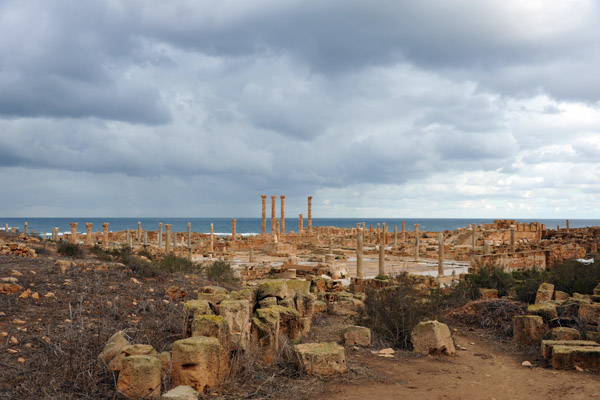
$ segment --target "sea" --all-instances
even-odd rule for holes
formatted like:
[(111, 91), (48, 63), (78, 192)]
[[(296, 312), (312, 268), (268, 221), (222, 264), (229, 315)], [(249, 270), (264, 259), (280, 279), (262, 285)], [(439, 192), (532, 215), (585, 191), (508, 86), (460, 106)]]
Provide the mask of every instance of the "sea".
[[(137, 229), (138, 220), (142, 225), (142, 229), (149, 230), (158, 230), (158, 223), (172, 224), (172, 230), (179, 232), (187, 232), (187, 222), (191, 223), (192, 232), (210, 233), (210, 223), (214, 223), (214, 233), (222, 236), (231, 234), (232, 224), (232, 218), (83, 218), (4, 218), (0, 217), (0, 230), (4, 230), (5, 224), (10, 228), (15, 227), (22, 233), (24, 227), (24, 223), (28, 221), (28, 231), (49, 236), (52, 228), (58, 227), (60, 233), (71, 231), (70, 222), (78, 222), (78, 232), (85, 233), (85, 222), (93, 223), (92, 231), (97, 232), (102, 230), (102, 223), (109, 222), (109, 232), (124, 231), (128, 228)], [(371, 225), (375, 227), (379, 223), (385, 223), (392, 232), (395, 225), (400, 232), (402, 221), (405, 221), (406, 230), (414, 230), (414, 224), (420, 224), (420, 231), (437, 231), (454, 230), (473, 224), (493, 223), (493, 219), (424, 218), (312, 218), (312, 226), (355, 227), (357, 223), (366, 223), (367, 228)], [(256, 235), (261, 233), (261, 218), (236, 218), (236, 233), (242, 235)], [(545, 224), (547, 228), (566, 227), (566, 219), (514, 219), (518, 222), (537, 222)], [(600, 226), (600, 219), (570, 219), (570, 228)], [(298, 232), (298, 218), (285, 218), (285, 232), (293, 231)], [(267, 217), (267, 232), (270, 232), (271, 221)], [(306, 217), (303, 222), (304, 228), (308, 227)]]

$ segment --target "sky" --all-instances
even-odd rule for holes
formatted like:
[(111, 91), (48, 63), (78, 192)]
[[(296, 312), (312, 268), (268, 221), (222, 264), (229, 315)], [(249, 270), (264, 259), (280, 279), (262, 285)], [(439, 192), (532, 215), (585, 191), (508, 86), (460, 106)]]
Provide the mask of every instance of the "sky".
[(286, 217), (306, 212), (306, 196), (313, 195), (313, 217), (564, 218), (600, 218), (600, 3), (593, 0), (422, 0), (418, 1), (178, 0), (0, 0), (0, 217), (260, 217), (260, 195), (286, 195)]

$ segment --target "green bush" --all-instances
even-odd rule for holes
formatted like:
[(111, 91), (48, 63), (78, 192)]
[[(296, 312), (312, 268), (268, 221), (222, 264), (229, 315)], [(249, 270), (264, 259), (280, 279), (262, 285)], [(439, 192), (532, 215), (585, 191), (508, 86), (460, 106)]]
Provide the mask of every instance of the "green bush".
[(534, 303), (539, 285), (547, 279), (548, 272), (532, 269), (530, 270), (519, 270), (512, 273), (514, 280), (514, 287), (518, 300), (528, 303)]
[(200, 272), (199, 268), (193, 263), (186, 258), (177, 256), (173, 254), (166, 254), (161, 260), (157, 262), (158, 266), (161, 271), (168, 272), (185, 272), (189, 273)]
[(96, 258), (102, 261), (111, 261), (113, 258), (110, 252), (104, 249), (97, 244), (95, 245), (89, 249), (90, 254), (94, 256)]
[(221, 260), (214, 261), (211, 266), (205, 267), (205, 272), (208, 279), (213, 281), (229, 283), (234, 284), (239, 282), (239, 279), (235, 275), (229, 263)]
[(561, 262), (557, 262), (553, 264), (547, 281), (555, 285), (555, 290), (563, 291), (571, 294), (575, 292), (586, 294), (592, 294), (594, 288), (600, 281), (600, 261), (598, 260), (588, 266), (580, 263), (575, 260), (566, 260)]
[(505, 296), (514, 283), (513, 276), (509, 273), (505, 272), (503, 268), (492, 266), (486, 266), (479, 268), (476, 274), (467, 274), (466, 281), (474, 287), (481, 288), (487, 288), (498, 289), (498, 296)]
[(59, 241), (57, 247), (57, 252), (65, 256), (75, 258), (81, 258), (83, 255), (83, 251), (79, 245), (65, 241)]

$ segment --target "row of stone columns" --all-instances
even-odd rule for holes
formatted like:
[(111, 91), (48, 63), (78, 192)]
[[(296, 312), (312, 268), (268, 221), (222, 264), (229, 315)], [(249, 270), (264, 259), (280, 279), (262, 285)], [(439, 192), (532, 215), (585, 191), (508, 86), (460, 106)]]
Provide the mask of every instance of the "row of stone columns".
[[(277, 228), (276, 209), (276, 195), (271, 195), (271, 228), (270, 233), (272, 234), (286, 233), (285, 228), (285, 196), (281, 195), (280, 198), (280, 228)], [(266, 235), (266, 201), (267, 195), (261, 195), (262, 207), (261, 235)], [(312, 229), (312, 196), (308, 196), (308, 223), (307, 228), (310, 233)], [(299, 226), (298, 233), (302, 232), (303, 226), (302, 214), (299, 214)]]

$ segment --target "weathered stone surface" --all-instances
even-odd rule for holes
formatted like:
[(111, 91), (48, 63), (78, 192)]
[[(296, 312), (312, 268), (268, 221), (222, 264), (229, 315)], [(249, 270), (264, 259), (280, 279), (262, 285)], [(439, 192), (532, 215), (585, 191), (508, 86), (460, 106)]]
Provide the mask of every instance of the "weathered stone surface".
[(574, 292), (571, 298), (577, 300), (585, 302), (592, 302), (591, 300), (591, 296), (586, 294), (582, 294), (575, 292)]
[(328, 308), (328, 304), (325, 302), (321, 300), (315, 300), (314, 303), (314, 312), (317, 313), (323, 313), (327, 312)]
[(600, 304), (596, 303), (582, 303), (579, 305), (578, 316), (581, 323), (585, 324), (598, 325), (598, 321), (600, 316)]
[(296, 309), (296, 304), (293, 298), (289, 297), (287, 298), (282, 300), (278, 302), (278, 304), (284, 307), (286, 307)]
[(297, 293), (295, 299), (296, 308), (299, 313), (301, 317), (311, 317), (314, 315), (315, 309), (314, 311), (315, 305), (315, 300), (313, 296), (309, 294)]
[(549, 333), (549, 339), (552, 340), (581, 340), (581, 333), (577, 329), (566, 327), (558, 327), (556, 328), (552, 328)]
[(191, 335), (193, 337), (203, 336), (208, 337), (218, 338), (220, 343), (227, 343), (228, 340), (229, 330), (227, 322), (222, 316), (210, 315), (198, 315), (200, 316), (195, 316), (192, 322)]
[(246, 300), (226, 300), (221, 303), (220, 308), (220, 315), (226, 319), (229, 329), (230, 346), (234, 349), (243, 350), (247, 349), (250, 337), (250, 319), (251, 311), (249, 302)]
[(553, 299), (554, 287), (554, 285), (549, 283), (543, 282), (545, 283), (540, 284), (540, 285), (536, 294), (535, 304), (537, 304), (549, 301)]
[(144, 398), (151, 398), (155, 399), (160, 398), (161, 378), (161, 364), (158, 358), (154, 356), (140, 355), (126, 356), (122, 361), (122, 367), (118, 377), (117, 386), (118, 390), (126, 397), (135, 399)]
[(540, 303), (534, 304), (528, 306), (527, 312), (532, 315), (538, 315), (543, 317), (544, 321), (549, 321), (558, 317), (556, 305), (551, 303)]
[(200, 294), (201, 293), (214, 294), (223, 294), (227, 295), (229, 292), (227, 289), (219, 286), (204, 286), (199, 289)]
[(565, 346), (558, 345), (553, 346), (552, 355), (552, 367), (556, 369), (571, 369), (577, 367), (585, 369), (600, 370), (600, 346)]
[(165, 376), (169, 374), (171, 370), (171, 365), (172, 357), (171, 352), (167, 351), (164, 351), (156, 355), (159, 360), (161, 364), (161, 369), (163, 376)]
[(172, 300), (175, 300), (185, 298), (188, 294), (188, 292), (181, 288), (176, 286), (170, 286), (165, 292), (166, 297), (168, 297)]
[(11, 294), (16, 293), (22, 290), (24, 288), (23, 287), (15, 283), (0, 283), (0, 294)]
[(288, 288), (288, 292), (289, 296), (293, 296), (296, 294), (301, 293), (307, 295), (310, 293), (311, 281), (302, 280), (296, 279), (285, 280)]
[(262, 298), (259, 302), (258, 300), (258, 307), (261, 308), (265, 308), (269, 307), (273, 305), (277, 305), (277, 298), (275, 297), (267, 297), (263, 299)]
[(411, 341), (413, 345), (414, 351), (423, 354), (429, 354), (433, 353), (438, 354), (455, 354), (455, 348), (448, 325), (435, 321), (426, 321), (418, 324), (413, 330), (411, 334)]
[(257, 297), (258, 300), (261, 300), (267, 297), (275, 297), (280, 300), (288, 297), (288, 287), (286, 281), (277, 279), (275, 280), (266, 280), (261, 283), (258, 288)]
[(176, 387), (163, 394), (161, 398), (163, 400), (198, 400), (200, 394), (190, 386), (184, 385), (180, 385)]
[(344, 348), (336, 343), (307, 343), (305, 344), (299, 344), (294, 346), (294, 350), (298, 358), (299, 368), (309, 375), (320, 375), (324, 376), (345, 373), (347, 370)]
[(280, 333), (286, 335), (292, 342), (300, 339), (302, 334), (302, 323), (300, 319), (300, 315), (297, 310), (287, 307), (276, 305), (268, 308), (275, 310), (279, 313), (280, 323)]
[(587, 331), (585, 336), (587, 340), (596, 341), (594, 342), (600, 343), (600, 332), (594, 331)]
[(230, 300), (247, 300), (252, 306), (256, 301), (258, 287), (244, 287), (237, 291), (230, 291)]
[(485, 299), (497, 299), (498, 297), (498, 290), (496, 289), (485, 288), (481, 288), (479, 289), (481, 297)]
[(568, 346), (598, 346), (598, 343), (590, 340), (542, 340), (541, 345), (541, 352), (542, 356), (546, 359), (552, 358), (553, 347), (557, 345)]
[(144, 355), (154, 356), (158, 353), (156, 351), (151, 345), (139, 344), (135, 344), (131, 345), (127, 345), (122, 347), (118, 355), (116, 355), (110, 363), (109, 366), (113, 371), (118, 371), (122, 369), (122, 361), (127, 357), (134, 356), (140, 356)]
[(229, 294), (227, 293), (198, 293), (197, 299), (200, 300), (205, 300), (210, 302), (213, 307), (214, 307), (219, 304), (223, 301), (229, 299)]
[(547, 326), (545, 325), (541, 316), (537, 315), (521, 315), (512, 317), (513, 325), (513, 340), (520, 345), (527, 346), (538, 344), (544, 335), (548, 330)]
[(344, 344), (350, 346), (356, 345), (359, 346), (369, 346), (371, 343), (371, 331), (369, 328), (360, 326), (348, 326), (343, 332)]
[(205, 300), (191, 300), (186, 302), (185, 302), (183, 310), (184, 318), (183, 328), (184, 336), (187, 337), (191, 336), (192, 332), (192, 322), (195, 316), (202, 315), (214, 315), (213, 308), (212, 308), (209, 301)]
[(120, 354), (122, 348), (129, 344), (122, 331), (118, 331), (108, 340), (98, 358), (102, 361), (108, 366), (116, 356)]
[(265, 308), (261, 309), (257, 309), (252, 320), (252, 333), (263, 350), (263, 362), (268, 364), (274, 361), (276, 352), (278, 349), (279, 343), (280, 321), (279, 312), (271, 308)]
[(172, 378), (173, 385), (189, 385), (197, 391), (201, 392), (207, 387), (216, 387), (225, 376), (224, 372), (219, 367), (221, 364), (221, 348), (218, 339), (200, 336), (175, 341), (173, 345)]
[(561, 291), (556, 291), (555, 289), (554, 294), (554, 299), (560, 301), (564, 301), (568, 299), (569, 298), (569, 294), (565, 292)]

